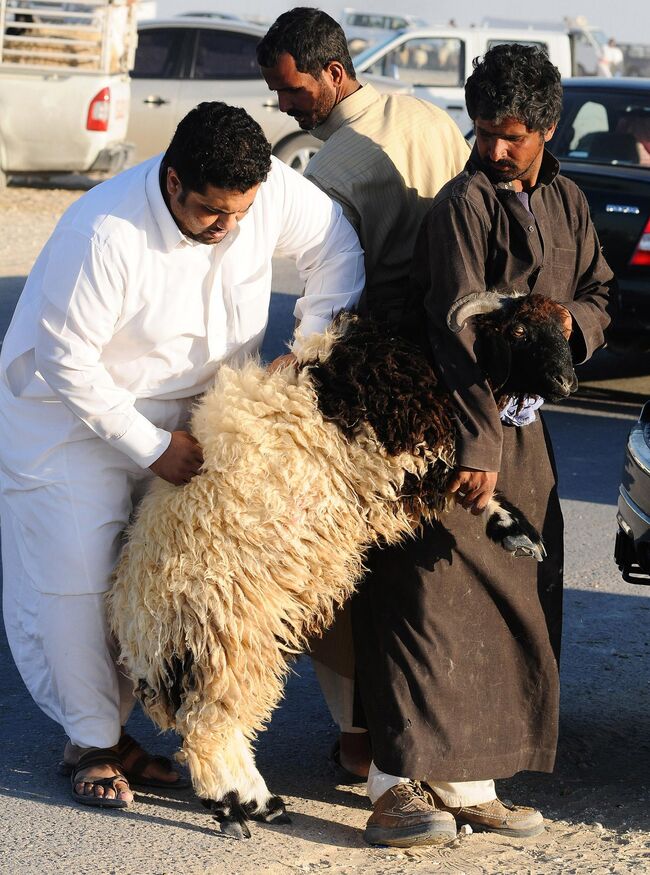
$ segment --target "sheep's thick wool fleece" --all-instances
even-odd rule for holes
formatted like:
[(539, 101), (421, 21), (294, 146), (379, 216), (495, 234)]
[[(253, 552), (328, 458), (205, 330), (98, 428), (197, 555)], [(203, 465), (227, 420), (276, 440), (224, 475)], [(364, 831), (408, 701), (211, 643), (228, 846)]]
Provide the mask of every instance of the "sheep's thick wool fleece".
[[(334, 606), (349, 597), (361, 572), (362, 548), (370, 544), (370, 522), (374, 533), (391, 544), (414, 529), (414, 522), (393, 501), (403, 483), (406, 463), (402, 456), (388, 457), (371, 433), (352, 442), (345, 441), (336, 426), (323, 420), (306, 370), (268, 374), (252, 362), (240, 370), (221, 368), (216, 384), (193, 413), (192, 431), (203, 448), (205, 462), (201, 474), (181, 489), (157, 479), (142, 502), (115, 574), (115, 584), (109, 599), (109, 613), (127, 667), (151, 716), (163, 728), (173, 726), (187, 738), (199, 721), (217, 726), (228, 713), (251, 732), (260, 730), (281, 696), (287, 654), (304, 649), (305, 636), (331, 624)], [(194, 667), (191, 687), (183, 690), (181, 709), (170, 708), (166, 693), (173, 685), (173, 661), (189, 653)]]

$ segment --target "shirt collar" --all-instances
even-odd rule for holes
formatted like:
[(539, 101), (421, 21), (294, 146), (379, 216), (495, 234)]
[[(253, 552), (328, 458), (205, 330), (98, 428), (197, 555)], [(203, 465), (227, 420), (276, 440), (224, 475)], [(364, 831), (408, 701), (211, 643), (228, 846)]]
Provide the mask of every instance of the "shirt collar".
[(325, 141), (343, 125), (348, 124), (362, 114), (373, 103), (380, 99), (380, 94), (371, 84), (365, 84), (336, 105), (323, 123), (310, 132), (320, 140)]
[[(548, 185), (552, 183), (560, 171), (560, 165), (556, 158), (545, 148), (543, 156), (536, 187)], [(479, 158), (476, 143), (473, 148), (467, 163), (466, 168), (474, 172), (484, 172)], [(510, 189), (509, 183), (496, 183), (494, 189), (501, 190)]]
[(159, 228), (165, 250), (170, 252), (181, 244), (188, 244), (188, 240), (178, 227), (172, 215), (163, 198), (160, 182), (160, 169), (163, 155), (151, 160), (152, 162), (146, 176), (145, 189), (146, 196), (154, 219)]

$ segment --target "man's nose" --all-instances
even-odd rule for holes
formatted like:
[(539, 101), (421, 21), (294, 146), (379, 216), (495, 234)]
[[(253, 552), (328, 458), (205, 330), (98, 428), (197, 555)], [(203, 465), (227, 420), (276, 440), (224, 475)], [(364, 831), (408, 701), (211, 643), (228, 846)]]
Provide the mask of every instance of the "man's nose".
[(490, 141), (488, 149), (488, 156), (491, 161), (496, 162), (505, 158), (507, 154), (507, 150), (506, 141), (496, 138)]
[(238, 221), (235, 213), (231, 214), (224, 214), (220, 215), (216, 223), (219, 229), (226, 231), (230, 231), (234, 229), (237, 225)]
[(291, 97), (288, 94), (278, 93), (278, 107), (281, 112), (286, 113), (291, 109), (292, 105)]

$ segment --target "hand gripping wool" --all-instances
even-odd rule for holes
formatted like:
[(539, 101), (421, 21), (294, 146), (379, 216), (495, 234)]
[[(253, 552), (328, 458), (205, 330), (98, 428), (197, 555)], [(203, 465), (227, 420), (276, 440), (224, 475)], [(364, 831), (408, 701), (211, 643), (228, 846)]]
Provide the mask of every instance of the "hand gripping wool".
[[(188, 764), (196, 792), (227, 833), (249, 837), (248, 818), (278, 823), (288, 820), (282, 800), (270, 793), (256, 767), (250, 745), (280, 700), (290, 658), (304, 649), (306, 639), (332, 623), (334, 609), (350, 596), (363, 571), (364, 554), (372, 544), (396, 544), (444, 509), (454, 464), (455, 427), (450, 402), (421, 350), (368, 320), (344, 312), (324, 335), (310, 337), (301, 348), (298, 366), (270, 374), (254, 361), (238, 370), (222, 366), (215, 384), (196, 407), (190, 428), (202, 446), (205, 460), (201, 473), (181, 488), (156, 478), (136, 513), (108, 597), (110, 623), (121, 648), (121, 659), (149, 716), (163, 729), (175, 729), (184, 739), (180, 759)], [(525, 543), (538, 560), (543, 549), (538, 535), (516, 509), (495, 498), (487, 512), (489, 535), (514, 553)]]

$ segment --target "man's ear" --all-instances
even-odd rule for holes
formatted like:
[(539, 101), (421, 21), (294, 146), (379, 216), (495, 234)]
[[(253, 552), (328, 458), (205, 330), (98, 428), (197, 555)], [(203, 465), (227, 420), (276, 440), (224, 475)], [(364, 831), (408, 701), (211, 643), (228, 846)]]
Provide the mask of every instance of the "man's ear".
[(511, 364), (511, 351), (510, 346), (500, 334), (490, 331), (481, 336), (478, 354), (478, 364), (489, 378), (494, 393), (498, 392), (506, 382), (510, 374)]
[(556, 130), (557, 126), (557, 124), (553, 124), (544, 134), (544, 142), (546, 143), (550, 141), (554, 134)]
[(182, 189), (182, 184), (176, 172), (173, 167), (167, 167), (166, 184), (166, 190), (170, 196), (179, 194)]
[(332, 85), (339, 88), (346, 80), (347, 74), (342, 64), (339, 61), (333, 60), (327, 63), (324, 68), (324, 74), (326, 74), (331, 81)]

